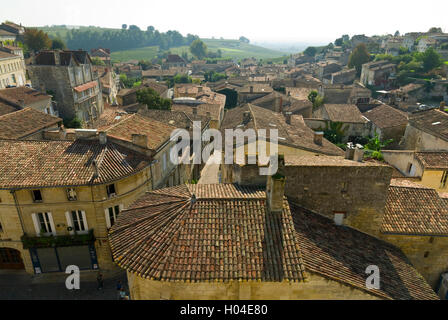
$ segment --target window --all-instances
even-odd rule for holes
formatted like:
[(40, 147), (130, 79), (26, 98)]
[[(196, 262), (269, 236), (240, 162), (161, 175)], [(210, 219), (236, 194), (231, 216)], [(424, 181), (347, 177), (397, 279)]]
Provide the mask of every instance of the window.
[(407, 172), (410, 173), (411, 173), (413, 166), (413, 165), (414, 164), (410, 163), (409, 162)]
[(41, 193), (41, 191), (39, 190), (32, 190), (33, 201), (37, 203), (42, 202), (43, 200)]
[(77, 233), (87, 233), (88, 231), (88, 226), (85, 212), (80, 210), (73, 210), (75, 211), (66, 212), (66, 216), (68, 225), (69, 227), (68, 231), (72, 234)]
[(115, 184), (111, 184), (106, 187), (107, 191), (108, 198), (111, 198), (116, 196), (116, 193)]
[(334, 212), (334, 220), (335, 224), (341, 226), (339, 225), (343, 225), (343, 222), (345, 217), (345, 213), (343, 212)]
[(69, 201), (77, 201), (77, 196), (76, 192), (74, 188), (68, 188), (67, 191), (67, 197)]
[(166, 153), (164, 153), (162, 157), (162, 167), (164, 171), (167, 169), (167, 164)]
[(426, 253), (425, 251), (424, 258), (427, 258), (429, 255), (429, 251), (427, 251)]
[(48, 212), (43, 212), (45, 213), (37, 213), (32, 215), (32, 217), (34, 224), (36, 232), (36, 234), (40, 236), (41, 234), (45, 235), (49, 235), (51, 234), (56, 235), (56, 233), (52, 217), (52, 214)]
[(111, 228), (113, 226), (117, 219), (120, 212), (122, 211), (123, 207), (122, 205), (116, 205), (118, 206), (111, 207), (105, 210), (106, 218), (106, 222), (107, 228)]
[(442, 175), (440, 188), (442, 188), (440, 189), (446, 188), (447, 184), (448, 176), (448, 171), (444, 171)]
[(0, 233), (4, 232), (3, 231), (3, 228), (1, 222), (0, 223)]

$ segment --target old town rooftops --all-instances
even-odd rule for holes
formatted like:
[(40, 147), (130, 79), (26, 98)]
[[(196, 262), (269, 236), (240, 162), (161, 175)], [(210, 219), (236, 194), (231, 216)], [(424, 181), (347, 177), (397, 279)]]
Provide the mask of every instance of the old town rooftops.
[(110, 142), (103, 144), (96, 140), (56, 141), (24, 141), (0, 140), (0, 158), (4, 160), (0, 161), (0, 189), (14, 189), (44, 187), (73, 186), (100, 184), (116, 181), (140, 171), (149, 165), (149, 159), (140, 154)]

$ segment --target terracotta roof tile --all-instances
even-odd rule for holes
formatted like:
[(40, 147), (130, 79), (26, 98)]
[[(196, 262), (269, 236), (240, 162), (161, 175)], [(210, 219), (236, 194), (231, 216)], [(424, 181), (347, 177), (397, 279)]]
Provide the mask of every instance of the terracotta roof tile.
[(448, 152), (417, 152), (416, 151), (415, 156), (419, 161), (425, 169), (440, 170), (448, 170)]
[(383, 104), (375, 108), (364, 113), (363, 114), (364, 116), (374, 123), (377, 127), (382, 128), (387, 128), (406, 125), (408, 121), (407, 114), (388, 105)]
[(363, 116), (356, 105), (348, 104), (326, 104), (322, 107), (326, 110), (330, 120), (334, 122), (355, 123), (366, 123), (367, 121)]
[(414, 127), (432, 135), (436, 136), (448, 142), (448, 113), (446, 113), (437, 109), (432, 109), (425, 111), (420, 111), (412, 114), (409, 118), (409, 124)]
[[(133, 174), (141, 170), (149, 165), (149, 159), (142, 155), (112, 143), (101, 145), (98, 140), (54, 141), (12, 141), (0, 140), (0, 158), (4, 160), (0, 161), (0, 188), (10, 189), (15, 188), (45, 187), (102, 184), (114, 181)], [(98, 177), (95, 177), (94, 160), (98, 161)]]

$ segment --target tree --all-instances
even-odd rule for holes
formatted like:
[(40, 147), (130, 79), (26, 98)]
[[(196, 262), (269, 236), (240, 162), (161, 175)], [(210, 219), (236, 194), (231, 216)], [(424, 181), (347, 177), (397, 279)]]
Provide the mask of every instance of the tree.
[(123, 30), (126, 30), (127, 28), (127, 24), (123, 24), (122, 27)]
[(324, 134), (324, 138), (328, 140), (332, 143), (342, 147), (344, 135), (348, 127), (343, 128), (344, 124), (341, 122), (327, 122), (326, 125), (325, 129), (323, 130)]
[(421, 59), (423, 63), (423, 68), (425, 72), (427, 72), (442, 65), (442, 61), (440, 56), (437, 52), (433, 47), (430, 47), (426, 49), (426, 51), (421, 55)]
[(342, 37), (335, 40), (335, 45), (338, 46), (342, 46), (344, 42), (343, 43), (343, 39)]
[(171, 110), (172, 101), (169, 99), (161, 98), (160, 96), (154, 89), (150, 88), (145, 88), (137, 91), (137, 100), (139, 103), (146, 104), (148, 108), (148, 109)]
[(55, 50), (62, 50), (66, 49), (66, 45), (62, 40), (58, 38), (59, 39), (54, 39), (52, 40), (52, 44), (51, 48)]
[(308, 96), (308, 100), (313, 103), (313, 109), (317, 109), (318, 108), (324, 104), (324, 97), (320, 96), (317, 91), (313, 90), (313, 92), (312, 90)]
[(358, 45), (357, 46), (350, 55), (348, 65), (349, 68), (355, 68), (357, 72), (358, 77), (359, 76), (361, 75), (362, 65), (370, 61), (370, 54), (368, 53), (366, 45), (362, 43)]
[(442, 28), (438, 27), (433, 27), (429, 29), (428, 33), (443, 33)]
[(308, 100), (314, 104), (316, 97), (317, 99), (318, 93), (316, 90), (314, 90), (310, 92), (308, 96)]
[(317, 51), (318, 50), (314, 47), (308, 47), (304, 52), (304, 54), (308, 56), (313, 57), (316, 55)]
[(148, 70), (152, 65), (152, 63), (150, 61), (146, 60), (141, 60), (140, 59), (139, 64), (142, 68), (144, 70)]
[(52, 42), (48, 36), (49, 35), (41, 30), (27, 28), (24, 35), (25, 45), (31, 50), (35, 52), (38, 51), (45, 49), (50, 49), (52, 45)]
[(99, 57), (94, 57), (90, 60), (92, 60), (92, 64), (96, 66), (105, 66), (104, 60), (103, 62)]
[(71, 119), (64, 119), (63, 121), (64, 127), (69, 128), (79, 129), (82, 128), (83, 123), (81, 122), (83, 121), (76, 117), (75, 117)]
[(195, 56), (197, 59), (201, 59), (207, 56), (207, 47), (204, 42), (198, 39), (197, 39), (193, 41), (190, 46), (190, 51), (194, 57)]
[(400, 36), (400, 32), (397, 30), (394, 35), (394, 37), (399, 37)]
[(382, 154), (381, 151), (391, 143), (393, 142), (393, 138), (385, 141), (381, 141), (379, 137), (377, 132), (375, 132), (375, 136), (371, 138), (365, 146), (366, 150), (366, 155), (378, 160), (382, 161), (384, 159)]
[(240, 42), (241, 40), (241, 42), (249, 44), (250, 42), (251, 41), (247, 38), (243, 36), (242, 35), (239, 39)]

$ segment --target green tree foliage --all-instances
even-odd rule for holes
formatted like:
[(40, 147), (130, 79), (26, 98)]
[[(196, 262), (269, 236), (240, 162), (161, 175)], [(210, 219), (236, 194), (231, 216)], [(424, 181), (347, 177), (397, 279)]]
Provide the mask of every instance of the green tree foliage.
[(25, 32), (24, 37), (25, 44), (29, 50), (36, 52), (45, 49), (50, 49), (52, 45), (52, 42), (48, 36), (49, 35), (41, 30), (39, 30), (31, 28), (27, 28)]
[(139, 103), (146, 104), (148, 108), (148, 109), (171, 110), (172, 101), (169, 99), (161, 98), (160, 96), (154, 89), (150, 88), (144, 88), (137, 91), (137, 100)]
[(316, 90), (314, 90), (310, 92), (308, 96), (308, 100), (314, 104), (316, 97), (317, 99), (318, 93)]
[(381, 141), (378, 134), (375, 131), (375, 136), (371, 138), (365, 146), (365, 151), (366, 151), (365, 155), (368, 157), (372, 157), (374, 159), (382, 161), (384, 159), (381, 151), (385, 148), (391, 143), (394, 141), (391, 139), (385, 141)]
[(67, 48), (65, 43), (61, 39), (57, 38), (52, 40), (52, 44), (51, 48), (55, 50), (63, 50)]
[(317, 51), (318, 50), (314, 47), (309, 47), (305, 49), (304, 54), (308, 56), (313, 57), (316, 55)]
[(341, 122), (327, 122), (325, 128), (325, 129), (320, 128), (324, 133), (324, 138), (328, 140), (332, 143), (340, 147), (341, 148), (345, 148), (345, 144), (343, 142), (347, 128), (342, 127), (345, 125)]
[(211, 70), (213, 71), (206, 72), (204, 75), (205, 81), (210, 82), (216, 82), (223, 79), (227, 79), (227, 77), (226, 75), (222, 73), (218, 73), (218, 72)]
[(242, 35), (239, 39), (240, 42), (241, 40), (241, 42), (249, 44), (250, 42), (251, 41), (247, 38), (243, 36)]
[(343, 39), (342, 37), (337, 39), (336, 39), (334, 43), (336, 46), (342, 46), (344, 42), (343, 43)]
[(199, 37), (189, 34), (185, 37), (181, 35), (178, 31), (169, 31), (162, 33), (149, 26), (145, 32), (135, 25), (128, 27), (124, 24), (121, 30), (113, 29), (72, 29), (67, 34), (66, 42), (68, 47), (74, 49), (82, 48), (88, 50), (99, 47), (108, 48), (114, 51), (127, 50), (131, 48), (138, 48), (150, 46), (159, 46), (162, 50), (166, 50), (172, 47), (188, 46)]
[(198, 59), (202, 59), (206, 57), (207, 55), (207, 47), (204, 42), (198, 39), (197, 39), (193, 41), (190, 46), (190, 51), (194, 57), (195, 57)]
[(355, 68), (357, 72), (358, 77), (359, 76), (361, 75), (362, 65), (370, 61), (370, 55), (365, 44), (361, 43), (356, 47), (350, 55), (348, 65), (349, 68)]
[(69, 128), (79, 129), (82, 128), (83, 123), (81, 122), (83, 121), (76, 117), (72, 118), (74, 119), (63, 119), (63, 121), (64, 127)]
[(140, 83), (141, 85), (141, 79), (128, 78), (125, 73), (120, 75), (120, 80), (126, 88), (131, 88), (135, 87), (135, 83)]
[(423, 65), (424, 71), (427, 72), (442, 65), (442, 61), (440, 56), (434, 48), (430, 47), (422, 54), (421, 58), (423, 63)]
[(140, 62), (139, 60), (139, 65), (141, 66), (143, 70), (148, 70), (152, 65), (152, 63), (150, 61), (146, 60), (141, 60)]
[(428, 32), (431, 33), (443, 33), (442, 28), (438, 27), (433, 27), (431, 28), (430, 28)]
[(96, 66), (105, 66), (106, 64), (98, 57), (94, 57), (90, 60), (92, 60), (92, 64)]
[(127, 24), (122, 24), (122, 29), (125, 30), (127, 29)]
[(318, 108), (324, 104), (324, 97), (320, 96), (317, 91), (313, 90), (313, 92), (312, 90), (308, 96), (308, 100), (313, 104), (313, 109), (317, 109)]

